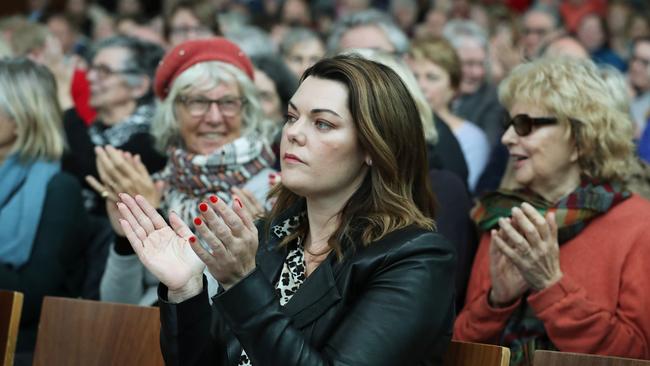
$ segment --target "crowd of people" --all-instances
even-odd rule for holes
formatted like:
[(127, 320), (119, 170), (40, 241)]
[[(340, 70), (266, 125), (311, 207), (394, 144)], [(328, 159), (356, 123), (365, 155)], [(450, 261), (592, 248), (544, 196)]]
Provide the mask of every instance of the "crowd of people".
[(0, 18), (0, 287), (25, 293), (15, 364), (31, 364), (43, 296), (49, 295), (161, 307), (161, 350), (167, 364), (281, 365), (440, 365), (451, 339), (510, 347), (512, 365), (532, 365), (536, 349), (650, 359), (650, 286), (644, 283), (644, 264), (650, 257), (650, 141), (650, 3), (632, 0), (347, 0), (333, 1), (273, 0), (253, 1), (169, 0), (156, 5), (143, 1), (66, 0), (61, 8), (34, 1), (26, 13)]

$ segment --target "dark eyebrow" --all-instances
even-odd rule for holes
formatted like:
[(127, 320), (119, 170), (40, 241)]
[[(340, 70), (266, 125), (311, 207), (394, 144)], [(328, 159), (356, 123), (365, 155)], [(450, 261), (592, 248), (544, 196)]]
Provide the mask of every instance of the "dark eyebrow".
[[(309, 112), (312, 114), (319, 113), (329, 113), (334, 115), (342, 119), (344, 117), (342, 117), (337, 113), (334, 111), (329, 109), (317, 108), (318, 109), (313, 109)], [(298, 109), (290, 100), (288, 103), (290, 107), (296, 110), (298, 110)]]

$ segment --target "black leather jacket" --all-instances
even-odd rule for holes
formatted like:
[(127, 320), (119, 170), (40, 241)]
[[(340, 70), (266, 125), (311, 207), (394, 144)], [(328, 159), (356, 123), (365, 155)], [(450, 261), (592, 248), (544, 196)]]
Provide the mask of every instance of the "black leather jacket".
[(282, 308), (274, 291), (274, 285), (281, 271), (286, 254), (286, 249), (276, 249), (279, 239), (272, 234), (270, 242), (260, 243), (257, 255), (257, 268), (248, 276), (226, 291), (222, 291), (213, 297), (213, 307), (209, 305), (204, 277), (204, 292), (179, 304), (166, 302), (167, 289), (162, 284), (159, 288), (161, 311), (161, 347), (167, 365), (237, 365), (243, 345), (254, 366), (271, 365), (289, 366), (294, 365), (439, 365), (450, 340), (454, 316), (454, 290), (455, 248), (440, 235), (417, 228), (406, 228), (389, 234), (371, 245), (347, 253), (341, 262), (331, 253), (307, 279), (287, 304)]

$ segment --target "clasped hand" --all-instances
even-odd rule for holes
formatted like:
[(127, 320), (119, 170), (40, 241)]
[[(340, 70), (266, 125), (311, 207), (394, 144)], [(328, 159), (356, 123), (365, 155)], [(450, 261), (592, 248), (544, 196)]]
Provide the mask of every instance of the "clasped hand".
[(247, 214), (240, 201), (236, 200), (232, 208), (215, 196), (211, 196), (210, 202), (199, 204), (200, 216), (193, 221), (198, 235), (206, 246), (205, 248), (184, 222), (174, 212), (170, 213), (170, 226), (150, 204), (141, 196), (132, 197), (127, 194), (119, 194), (121, 200), (117, 206), (122, 217), (120, 223), (128, 239), (141, 261), (169, 290), (169, 297), (171, 301), (179, 302), (200, 293), (202, 272), (206, 266), (211, 274), (226, 290), (254, 270), (258, 241), (257, 230), (252, 220)]
[(490, 299), (494, 304), (506, 304), (515, 300), (530, 288), (537, 291), (547, 288), (561, 279), (562, 275), (559, 258), (559, 247), (557, 237), (557, 227), (554, 214), (549, 212), (544, 218), (531, 204), (525, 203), (520, 207), (512, 208), (512, 215), (510, 219), (500, 218), (499, 223), (499, 230), (492, 230), (490, 249), (490, 268), (492, 283)]

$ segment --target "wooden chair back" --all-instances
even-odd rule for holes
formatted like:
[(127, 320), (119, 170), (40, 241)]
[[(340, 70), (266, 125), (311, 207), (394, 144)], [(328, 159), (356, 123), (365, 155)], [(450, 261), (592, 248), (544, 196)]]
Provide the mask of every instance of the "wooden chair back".
[(639, 360), (626, 358), (613, 357), (593, 355), (550, 351), (536, 350), (534, 356), (534, 366), (563, 366), (567, 365), (574, 366), (650, 366), (650, 361)]
[(22, 310), (23, 302), (24, 297), (22, 293), (16, 291), (0, 290), (0, 366), (12, 366), (14, 362), (14, 356)]
[(510, 362), (510, 350), (505, 347), (493, 345), (474, 343), (468, 342), (452, 341), (445, 356), (444, 362), (444, 366), (508, 366)]
[(54, 297), (44, 297), (34, 356), (34, 365), (66, 365), (70, 366), (81, 365), (87, 366), (98, 365), (121, 365), (157, 366), (164, 364), (159, 344), (160, 324), (158, 308)]

